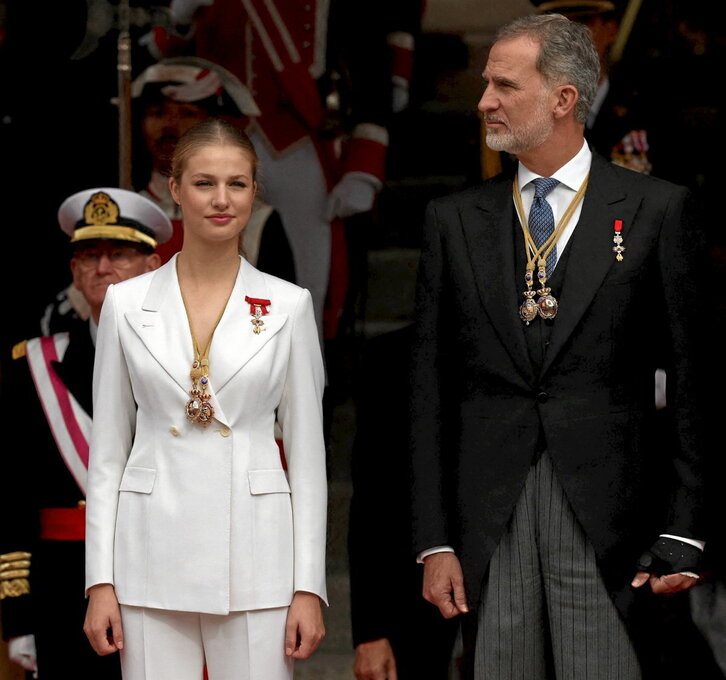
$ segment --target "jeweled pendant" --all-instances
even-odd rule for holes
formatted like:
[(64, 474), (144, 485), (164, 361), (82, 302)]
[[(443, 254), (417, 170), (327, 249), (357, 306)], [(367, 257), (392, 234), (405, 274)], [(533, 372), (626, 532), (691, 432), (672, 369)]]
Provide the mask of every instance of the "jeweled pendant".
[(558, 310), (558, 302), (555, 297), (549, 294), (549, 289), (545, 289), (544, 295), (541, 291), (540, 293), (540, 297), (537, 303), (537, 306), (540, 316), (545, 319), (554, 319)]
[(214, 415), (214, 410), (209, 401), (210, 395), (202, 393), (195, 389), (190, 390), (191, 397), (187, 403), (185, 411), (187, 419), (192, 423), (199, 424), (206, 427), (212, 420)]
[(536, 318), (538, 311), (537, 303), (533, 299), (534, 291), (527, 291), (524, 293), (525, 299), (519, 309), (519, 313), (520, 317), (525, 324), (529, 325), (530, 322)]

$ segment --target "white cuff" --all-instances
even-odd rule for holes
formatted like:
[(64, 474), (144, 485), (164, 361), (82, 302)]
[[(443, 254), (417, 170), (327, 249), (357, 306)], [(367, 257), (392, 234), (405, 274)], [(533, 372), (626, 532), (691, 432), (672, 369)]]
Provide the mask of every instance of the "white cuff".
[(425, 557), (435, 553), (446, 552), (453, 553), (454, 549), (450, 546), (444, 545), (430, 548), (420, 552), (416, 559), (417, 563), (422, 564)]

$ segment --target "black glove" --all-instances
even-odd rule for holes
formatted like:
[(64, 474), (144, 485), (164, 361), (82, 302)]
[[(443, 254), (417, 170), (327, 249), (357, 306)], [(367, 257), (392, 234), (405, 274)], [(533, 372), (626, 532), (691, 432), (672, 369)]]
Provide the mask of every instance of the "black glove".
[(697, 547), (673, 538), (661, 537), (652, 545), (650, 549), (643, 553), (638, 560), (637, 570), (659, 575), (664, 575), (687, 572), (696, 575), (700, 574), (702, 551)]

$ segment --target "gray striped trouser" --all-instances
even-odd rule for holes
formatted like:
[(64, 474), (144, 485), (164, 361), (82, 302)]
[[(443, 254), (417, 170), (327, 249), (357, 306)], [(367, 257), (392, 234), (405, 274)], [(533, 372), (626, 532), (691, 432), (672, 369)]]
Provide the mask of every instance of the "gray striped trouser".
[(594, 551), (577, 520), (554, 473), (551, 461), (545, 452), (531, 469), (506, 531), (493, 555), (483, 589), (475, 651), (475, 680), (640, 680), (641, 672), (632, 644), (619, 614), (607, 593), (596, 564)]

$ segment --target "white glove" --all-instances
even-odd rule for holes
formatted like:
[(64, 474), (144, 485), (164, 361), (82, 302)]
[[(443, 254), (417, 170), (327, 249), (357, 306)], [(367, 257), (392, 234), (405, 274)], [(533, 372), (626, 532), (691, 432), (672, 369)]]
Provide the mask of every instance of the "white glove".
[(368, 212), (372, 209), (376, 195), (382, 186), (382, 182), (374, 176), (364, 172), (350, 172), (345, 174), (332, 190), (328, 199), (328, 220), (337, 217), (345, 218), (360, 213)]
[(392, 81), (392, 107), (393, 113), (398, 113), (406, 109), (409, 103), (409, 84), (407, 80), (399, 76), (393, 76)]
[(172, 0), (169, 6), (169, 8), (173, 21), (178, 24), (185, 25), (191, 24), (195, 13), (198, 8), (204, 6), (211, 6), (215, 0)]
[(10, 660), (19, 665), (27, 671), (37, 672), (37, 666), (36, 649), (34, 635), (31, 634), (12, 638), (8, 641), (8, 656)]

